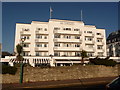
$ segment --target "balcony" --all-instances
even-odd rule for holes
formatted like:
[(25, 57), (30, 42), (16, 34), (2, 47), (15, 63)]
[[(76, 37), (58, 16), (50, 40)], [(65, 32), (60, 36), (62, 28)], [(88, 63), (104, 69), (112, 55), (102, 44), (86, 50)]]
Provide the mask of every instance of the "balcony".
[(97, 38), (104, 38), (104, 35), (96, 35)]
[(96, 42), (93, 40), (91, 41), (85, 41), (85, 44), (94, 44)]
[(24, 43), (30, 43), (30, 39), (25, 39)]
[(24, 46), (23, 51), (30, 51), (30, 47), (25, 47)]
[(93, 33), (86, 33), (83, 35), (93, 37), (96, 35)]
[(80, 39), (72, 39), (60, 38), (54, 38), (54, 42), (65, 42), (78, 43), (82, 43), (82, 40)]
[(48, 42), (48, 39), (35, 39), (35, 42)]
[(104, 52), (106, 50), (102, 49), (97, 49), (97, 52)]
[(29, 31), (20, 31), (20, 34), (29, 35), (31, 35), (31, 32)]
[(48, 34), (48, 31), (35, 31), (36, 34)]
[(52, 32), (62, 34), (68, 34), (77, 35), (81, 35), (83, 33), (80, 31), (72, 31), (60, 30), (55, 30)]
[(87, 52), (95, 52), (96, 51), (94, 47), (92, 48), (85, 47), (84, 51), (85, 50)]
[(80, 51), (80, 47), (54, 47), (54, 50), (63, 51)]
[(48, 47), (35, 47), (35, 51), (48, 51)]

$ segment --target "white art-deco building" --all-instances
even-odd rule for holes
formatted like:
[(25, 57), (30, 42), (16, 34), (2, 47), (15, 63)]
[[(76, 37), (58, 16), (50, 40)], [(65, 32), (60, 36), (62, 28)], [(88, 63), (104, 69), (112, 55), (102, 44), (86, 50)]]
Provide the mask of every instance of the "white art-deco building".
[(105, 29), (98, 29), (94, 26), (89, 25), (85, 25), (82, 21), (77, 21), (63, 20), (53, 19), (49, 19), (49, 21), (47, 22), (32, 21), (32, 23), (30, 24), (16, 23), (16, 27), (15, 42), (15, 46), (14, 50), (16, 51), (16, 45), (20, 43), (21, 43), (21, 38), (25, 38), (24, 45), (24, 55), (27, 56), (47, 56), (52, 55), (56, 57), (75, 57), (80, 56), (80, 52), (83, 50), (85, 50), (90, 57), (95, 56), (106, 56), (106, 42)]
[(110, 33), (107, 39), (107, 55), (111, 57), (120, 57), (120, 30)]

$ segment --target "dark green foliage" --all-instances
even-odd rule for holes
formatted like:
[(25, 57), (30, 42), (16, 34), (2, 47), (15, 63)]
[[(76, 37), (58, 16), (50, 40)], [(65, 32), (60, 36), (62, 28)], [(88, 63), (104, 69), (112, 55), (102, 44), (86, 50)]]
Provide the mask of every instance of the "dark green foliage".
[(4, 51), (2, 51), (2, 58), (5, 58), (5, 56), (12, 56), (12, 54), (8, 52)]
[(23, 56), (22, 58), (21, 53), (23, 52), (23, 48), (19, 43), (16, 47), (17, 54), (18, 54), (16, 58), (19, 62), (20, 61), (23, 60)]
[[(20, 67), (21, 64), (19, 63), (15, 63), (14, 66), (16, 67)], [(28, 67), (26, 66), (31, 67), (31, 65), (29, 64), (24, 64), (24, 67)]]
[(86, 58), (87, 56), (87, 52), (83, 50), (82, 49), (81, 56), (82, 58)]
[(83, 50), (81, 52), (81, 56), (82, 58), (81, 63), (84, 64), (84, 58), (88, 57), (87, 54), (87, 52)]
[(17, 73), (17, 68), (16, 67), (12, 67), (4, 64), (2, 64), (2, 74), (10, 74), (15, 75), (16, 71)]
[(19, 43), (16, 47), (16, 50), (19, 56), (22, 52), (23, 50), (23, 49), (21, 45)]
[(107, 57), (104, 59), (96, 57), (97, 58), (89, 59), (91, 61), (89, 62), (95, 65), (100, 65), (111, 66), (115, 66), (117, 63), (114, 61), (109, 59), (109, 57)]

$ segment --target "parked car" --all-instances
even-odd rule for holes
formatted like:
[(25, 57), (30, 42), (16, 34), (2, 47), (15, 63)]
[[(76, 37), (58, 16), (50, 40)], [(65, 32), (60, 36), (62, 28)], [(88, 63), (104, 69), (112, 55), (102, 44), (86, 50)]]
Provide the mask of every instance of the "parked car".
[(120, 90), (120, 74), (119, 77), (115, 78), (113, 81), (106, 85), (106, 90)]

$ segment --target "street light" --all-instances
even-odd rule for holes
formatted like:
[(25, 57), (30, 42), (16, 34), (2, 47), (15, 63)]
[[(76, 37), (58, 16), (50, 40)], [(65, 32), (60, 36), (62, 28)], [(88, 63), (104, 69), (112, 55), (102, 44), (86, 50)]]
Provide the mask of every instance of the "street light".
[[(23, 57), (24, 55), (23, 50), (22, 50), (22, 54), (21, 57), (22, 55), (22, 60), (20, 62), (20, 84), (22, 84), (23, 80)], [(22, 43), (22, 48), (23, 49), (25, 38), (21, 38), (21, 43), (22, 41), (21, 45)]]

